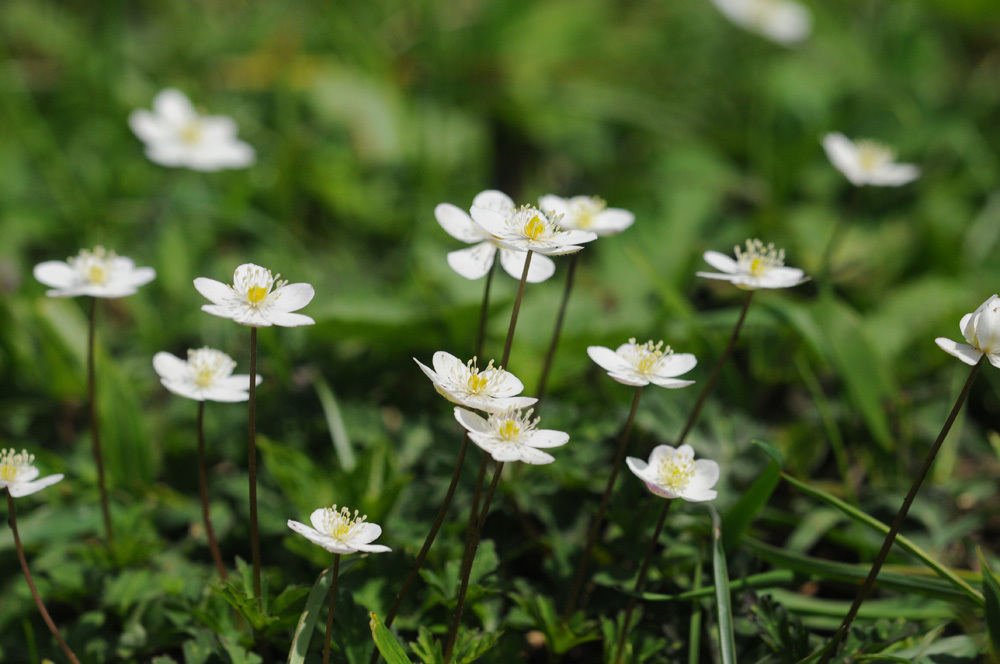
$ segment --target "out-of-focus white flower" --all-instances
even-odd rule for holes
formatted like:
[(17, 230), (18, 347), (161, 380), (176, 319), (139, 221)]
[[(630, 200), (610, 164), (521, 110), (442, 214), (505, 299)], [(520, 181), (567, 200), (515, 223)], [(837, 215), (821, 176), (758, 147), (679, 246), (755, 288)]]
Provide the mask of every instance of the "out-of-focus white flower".
[(366, 521), (367, 515), (360, 516), (356, 509), (352, 515), (346, 506), (338, 511), (337, 504), (330, 508), (321, 508), (314, 511), (310, 517), (313, 528), (294, 520), (287, 520), (288, 527), (307, 538), (312, 542), (335, 554), (349, 554), (357, 551), (371, 553), (391, 551), (389, 547), (370, 543), (380, 536), (382, 530), (380, 526)]
[[(206, 347), (188, 350), (187, 362), (167, 352), (158, 352), (153, 359), (153, 365), (163, 384), (168, 390), (178, 395), (198, 401), (237, 402), (249, 400), (249, 375), (233, 375), (232, 371), (237, 366), (230, 356), (220, 351)], [(262, 377), (258, 374), (255, 381), (258, 386), (262, 381)]]
[(522, 382), (512, 374), (494, 365), (492, 359), (484, 369), (477, 368), (477, 357), (464, 364), (456, 357), (444, 351), (437, 351), (432, 358), (433, 370), (414, 358), (414, 360), (431, 381), (438, 392), (451, 402), (474, 409), (490, 412), (501, 411), (511, 407), (519, 409), (533, 405), (538, 399), (515, 396), (524, 390)]
[(39, 491), (62, 480), (64, 476), (60, 474), (52, 475), (36, 480), (40, 471), (33, 465), (35, 457), (24, 450), (18, 454), (14, 449), (0, 450), (0, 489), (7, 489), (11, 497), (22, 497)]
[(784, 251), (775, 249), (773, 244), (764, 245), (759, 239), (747, 239), (745, 251), (738, 246), (734, 248), (736, 259), (714, 251), (708, 251), (703, 254), (704, 260), (722, 273), (697, 272), (697, 276), (728, 281), (745, 290), (788, 288), (808, 280), (801, 269), (784, 267)]
[(236, 123), (227, 116), (203, 116), (198, 114), (186, 96), (176, 89), (168, 88), (157, 94), (153, 102), (153, 112), (142, 109), (133, 111), (128, 118), (129, 125), (133, 131), (145, 144), (147, 157), (155, 163), (170, 167), (186, 167), (201, 171), (244, 168), (254, 163), (255, 155), (253, 148), (236, 137), (237, 129)]
[(662, 341), (655, 343), (651, 341), (638, 345), (635, 338), (630, 338), (628, 342), (619, 346), (616, 350), (599, 346), (589, 346), (587, 352), (591, 359), (607, 371), (610, 377), (617, 381), (628, 385), (643, 386), (652, 383), (665, 388), (680, 388), (695, 384), (690, 380), (681, 380), (674, 378), (696, 367), (697, 361), (693, 353), (675, 354), (669, 346), (665, 347)]
[(505, 213), (483, 207), (473, 206), (471, 212), (473, 220), (500, 245), (519, 251), (530, 251), (544, 255), (563, 255), (577, 252), (583, 248), (581, 244), (597, 239), (597, 234), (589, 231), (577, 230), (563, 230), (554, 219), (550, 218), (545, 212), (530, 206), (523, 206)]
[(157, 274), (152, 267), (136, 267), (132, 259), (117, 255), (99, 246), (92, 251), (82, 249), (77, 256), (68, 258), (67, 261), (46, 261), (35, 266), (33, 272), (36, 280), (53, 289), (46, 292), (47, 297), (63, 297), (88, 296), (100, 298), (118, 298), (135, 294), (138, 288), (153, 280)]
[(522, 461), (529, 464), (538, 465), (552, 463), (555, 458), (537, 448), (550, 448), (562, 446), (569, 441), (569, 435), (558, 430), (536, 429), (539, 418), (531, 419), (532, 410), (523, 413), (513, 407), (501, 412), (489, 414), (489, 418), (485, 419), (470, 411), (460, 408), (455, 408), (455, 418), (469, 433), (469, 438), (498, 462)]
[(634, 214), (627, 210), (616, 208), (608, 208), (604, 200), (595, 196), (576, 196), (568, 199), (546, 194), (539, 199), (539, 207), (551, 215), (561, 215), (558, 219), (559, 226), (564, 229), (590, 231), (602, 236), (617, 234), (631, 226), (635, 219)]
[(895, 163), (895, 154), (893, 150), (879, 143), (868, 140), (853, 141), (840, 133), (830, 133), (823, 138), (823, 146), (830, 161), (851, 183), (857, 186), (869, 185), (880, 186), (900, 186), (908, 183), (919, 177), (920, 171), (916, 165), (905, 163)]
[(712, 0), (713, 4), (733, 23), (749, 31), (757, 33), (775, 42), (785, 46), (792, 46), (806, 39), (811, 31), (811, 15), (804, 6), (792, 0)]
[(216, 316), (232, 319), (240, 324), (255, 327), (277, 326), (290, 327), (315, 324), (314, 320), (310, 317), (292, 312), (306, 306), (313, 298), (315, 293), (313, 287), (306, 283), (289, 284), (275, 276), (268, 269), (249, 263), (238, 266), (234, 274), (234, 285), (230, 286), (211, 279), (200, 277), (194, 280), (194, 287), (213, 304), (202, 306), (202, 310)]
[(648, 489), (655, 494), (671, 499), (680, 498), (692, 502), (702, 502), (712, 500), (718, 495), (712, 488), (719, 480), (720, 470), (718, 464), (714, 461), (703, 459), (695, 461), (693, 448), (689, 445), (685, 444), (676, 449), (667, 445), (656, 446), (651, 452), (648, 463), (638, 458), (628, 457), (625, 462), (633, 473), (645, 482)]
[(945, 338), (937, 338), (935, 341), (939, 347), (969, 365), (976, 365), (984, 355), (993, 366), (1000, 368), (1000, 299), (995, 293), (973, 312), (965, 315), (960, 322), (960, 329), (968, 344), (961, 344)]
[[(476, 243), (472, 247), (451, 252), (447, 256), (448, 263), (457, 273), (468, 279), (480, 279), (489, 271), (499, 248), (501, 265), (507, 273), (518, 279), (522, 276), (526, 252), (514, 250), (496, 243), (491, 235), (478, 226), (467, 212), (451, 204), (443, 203), (435, 207), (435, 217), (444, 230), (456, 239), (468, 243)], [(474, 197), (473, 206), (497, 211), (502, 214), (511, 213), (515, 208), (513, 201), (504, 193), (494, 190), (486, 190)], [(551, 277), (555, 270), (555, 263), (547, 257), (533, 256), (526, 281), (532, 283), (542, 282)]]

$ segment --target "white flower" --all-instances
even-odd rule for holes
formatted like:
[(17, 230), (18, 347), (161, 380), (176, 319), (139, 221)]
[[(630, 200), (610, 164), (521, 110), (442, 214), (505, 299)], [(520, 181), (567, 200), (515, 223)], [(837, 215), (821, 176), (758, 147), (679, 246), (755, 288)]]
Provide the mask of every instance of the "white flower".
[(869, 185), (880, 186), (900, 186), (915, 180), (920, 174), (919, 168), (912, 164), (894, 163), (895, 155), (890, 148), (870, 140), (853, 141), (839, 133), (830, 133), (823, 138), (823, 146), (830, 161), (851, 183), (857, 186)]
[(532, 411), (530, 410), (523, 414), (513, 407), (498, 413), (491, 413), (487, 420), (470, 411), (455, 407), (455, 418), (469, 433), (469, 438), (498, 462), (522, 461), (529, 464), (538, 465), (552, 463), (555, 459), (550, 455), (537, 449), (559, 447), (568, 442), (569, 435), (560, 431), (535, 428), (540, 418), (531, 419)]
[[(239, 402), (249, 400), (249, 375), (231, 375), (236, 363), (225, 353), (207, 347), (188, 350), (187, 362), (167, 352), (158, 352), (153, 359), (153, 365), (163, 384), (169, 391), (184, 397), (198, 401)], [(258, 374), (255, 381), (258, 386), (262, 381), (262, 377)]]
[(563, 230), (556, 221), (537, 208), (526, 206), (510, 210), (505, 213), (483, 207), (473, 206), (471, 212), (473, 220), (500, 245), (519, 251), (530, 251), (545, 255), (563, 255), (577, 252), (583, 248), (579, 245), (597, 239), (597, 234), (589, 231), (577, 230)]
[(945, 338), (938, 338), (934, 341), (943, 350), (970, 365), (976, 365), (984, 354), (993, 366), (1000, 368), (1000, 299), (995, 293), (973, 312), (964, 316), (960, 322), (960, 329), (968, 344), (961, 344)]
[[(435, 217), (444, 230), (453, 237), (467, 243), (476, 243), (470, 248), (450, 252), (447, 258), (449, 265), (459, 274), (468, 279), (480, 279), (489, 271), (499, 248), (501, 265), (507, 273), (518, 279), (522, 276), (526, 253), (498, 245), (492, 236), (477, 225), (468, 213), (453, 205), (445, 203), (435, 207)], [(487, 190), (478, 194), (473, 201), (473, 206), (494, 210), (503, 214), (513, 211), (515, 206), (512, 200), (500, 191)], [(533, 256), (529, 269), (527, 281), (531, 283), (539, 283), (551, 277), (555, 270), (555, 263), (547, 257)]]
[(201, 171), (215, 171), (227, 168), (244, 168), (254, 163), (255, 155), (253, 148), (236, 137), (238, 127), (231, 118), (224, 116), (200, 116), (185, 95), (176, 89), (165, 89), (156, 95), (153, 102), (153, 112), (142, 109), (133, 111), (128, 118), (129, 125), (133, 131), (146, 145), (146, 157), (158, 164), (170, 167), (186, 167)]
[(349, 508), (343, 507), (338, 512), (337, 505), (330, 508), (321, 508), (314, 511), (310, 517), (313, 528), (291, 519), (287, 521), (288, 527), (307, 538), (312, 542), (335, 554), (350, 554), (358, 551), (372, 553), (391, 551), (389, 547), (370, 543), (381, 535), (381, 526), (366, 521), (367, 515), (360, 516), (356, 509), (352, 517)]
[(791, 0), (712, 0), (713, 4), (733, 23), (745, 29), (759, 34), (773, 41), (786, 46), (791, 46), (806, 39), (811, 31), (811, 15), (804, 6)]
[(649, 341), (643, 344), (637, 344), (635, 338), (630, 338), (628, 342), (621, 345), (614, 351), (607, 347), (593, 346), (588, 347), (587, 351), (592, 360), (605, 369), (614, 380), (628, 385), (643, 386), (652, 383), (667, 388), (680, 388), (695, 384), (690, 380), (679, 380), (674, 378), (696, 367), (697, 361), (693, 354), (674, 354), (669, 346), (665, 347), (662, 341), (656, 343)]
[(631, 471), (646, 483), (647, 488), (653, 493), (671, 499), (678, 497), (691, 502), (700, 502), (712, 500), (718, 495), (712, 488), (719, 480), (720, 470), (718, 464), (712, 460), (701, 459), (695, 462), (693, 448), (689, 445), (685, 444), (676, 449), (667, 445), (656, 446), (651, 452), (648, 464), (639, 458), (627, 457), (626, 462)]
[(61, 474), (51, 475), (39, 480), (34, 479), (39, 475), (39, 470), (33, 465), (35, 456), (30, 454), (25, 450), (17, 454), (14, 449), (0, 450), (0, 489), (6, 488), (11, 497), (20, 497), (28, 495), (61, 481), (65, 477)]
[(697, 272), (697, 276), (728, 281), (745, 290), (788, 288), (808, 280), (801, 269), (784, 267), (784, 251), (775, 249), (773, 244), (764, 245), (759, 239), (747, 239), (745, 252), (738, 245), (734, 249), (736, 260), (718, 252), (708, 251), (704, 253), (704, 260), (722, 273)]
[(414, 358), (414, 360), (431, 381), (438, 392), (451, 402), (474, 409), (490, 412), (502, 411), (510, 407), (521, 409), (532, 405), (538, 400), (536, 398), (515, 396), (524, 390), (522, 382), (502, 368), (494, 367), (492, 359), (484, 369), (478, 368), (476, 357), (464, 364), (456, 357), (444, 351), (437, 351), (432, 358), (433, 370)]
[(132, 259), (117, 255), (99, 246), (92, 251), (82, 249), (77, 256), (68, 258), (67, 261), (46, 261), (35, 266), (33, 272), (38, 281), (53, 288), (45, 293), (51, 297), (73, 297), (82, 295), (100, 298), (117, 298), (135, 294), (138, 288), (153, 280), (156, 275), (155, 269), (148, 267), (136, 267)]
[(234, 274), (234, 285), (230, 286), (211, 279), (200, 277), (194, 280), (195, 289), (214, 304), (202, 306), (202, 310), (216, 316), (232, 319), (238, 323), (254, 327), (278, 326), (291, 327), (315, 324), (311, 317), (290, 313), (307, 305), (314, 298), (314, 290), (311, 285), (304, 283), (289, 284), (272, 275), (271, 271), (251, 263), (239, 265)]
[(552, 195), (544, 195), (539, 200), (539, 207), (551, 215), (560, 215), (559, 224), (562, 229), (590, 231), (602, 236), (617, 234), (634, 224), (634, 214), (624, 209), (608, 208), (606, 202), (599, 197), (577, 196), (567, 199)]

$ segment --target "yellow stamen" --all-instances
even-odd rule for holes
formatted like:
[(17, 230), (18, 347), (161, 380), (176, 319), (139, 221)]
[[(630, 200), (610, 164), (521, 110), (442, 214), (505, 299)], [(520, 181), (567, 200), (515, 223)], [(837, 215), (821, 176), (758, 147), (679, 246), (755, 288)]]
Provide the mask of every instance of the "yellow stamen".
[(506, 420), (500, 425), (499, 432), (500, 437), (506, 440), (510, 440), (520, 435), (521, 430), (518, 422), (513, 420)]
[(180, 137), (182, 142), (188, 145), (194, 145), (202, 141), (203, 131), (199, 122), (194, 121), (188, 123), (183, 126), (180, 132)]
[(695, 475), (695, 465), (692, 458), (677, 451), (669, 453), (660, 460), (658, 471), (660, 479), (660, 484), (676, 492), (684, 489)]
[(248, 290), (247, 295), (249, 302), (254, 305), (258, 304), (266, 298), (269, 289), (267, 287), (259, 286), (251, 286)]
[(538, 215), (536, 215), (525, 225), (524, 232), (525, 236), (534, 240), (538, 239), (545, 231), (545, 225)]

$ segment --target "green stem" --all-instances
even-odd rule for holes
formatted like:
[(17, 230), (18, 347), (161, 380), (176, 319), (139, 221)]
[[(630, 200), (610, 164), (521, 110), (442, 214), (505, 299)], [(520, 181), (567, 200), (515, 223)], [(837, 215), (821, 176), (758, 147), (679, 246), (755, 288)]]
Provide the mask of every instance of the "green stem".
[(9, 523), (11, 528), (17, 554), (25, 578), (36, 605), (45, 623), (67, 657), (74, 664), (80, 664), (79, 660), (63, 638), (43, 603), (41, 599), (27, 564), (16, 523), (16, 515), (14, 501), (8, 490), (6, 494), (9, 517)]
[(968, 396), (975, 378), (984, 360), (985, 354), (973, 367), (965, 384), (939, 434), (925, 458), (895, 518), (869, 573), (858, 592), (845, 618), (830, 644), (825, 651), (818, 664), (825, 664), (832, 659), (846, 635), (860, 608), (875, 583), (877, 575), (885, 561), (906, 516), (937, 454)]
[(257, 327), (251, 327), (250, 343), (249, 418), (248, 452), (249, 456), (249, 500), (254, 592), (258, 602), (258, 609), (262, 611), (261, 569), (258, 522), (257, 495), (256, 451), (256, 382), (255, 378), (257, 374)]
[(197, 455), (199, 486), (203, 518), (212, 556), (220, 576), (222, 580), (226, 580), (228, 575), (216, 539), (210, 515), (207, 482), (204, 448), (204, 419), (205, 401), (199, 401), (197, 416)]
[(548, 378), (556, 353), (567, 308), (574, 281), (574, 276), (581, 252), (577, 252), (572, 255), (568, 268), (564, 290), (552, 337), (546, 355), (536, 394), (537, 400), (542, 401), (546, 391)]
[(624, 459), (630, 434), (636, 415), (643, 388), (639, 386), (636, 391), (628, 418), (620, 440), (613, 467), (601, 500), (597, 514), (589, 530), (586, 545), (575, 573), (574, 580), (564, 613), (564, 618), (568, 619), (576, 608), (576, 604), (583, 584), (583, 580), (590, 557), (610, 502), (610, 498)]
[(333, 623), (337, 585), (338, 585), (339, 567), (341, 554), (335, 554), (332, 569), (332, 576), (328, 615), (326, 623), (326, 631), (324, 645), (323, 664), (329, 664), (330, 658)]
[(702, 390), (681, 432), (675, 442), (675, 446), (679, 447), (683, 443), (693, 426), (707, 397), (714, 385), (720, 373), (723, 366), (731, 354), (746, 317), (754, 291), (749, 290), (735, 326), (729, 340), (705, 385)]
[(103, 521), (108, 545), (113, 543), (114, 538), (107, 494), (105, 473), (96, 406), (95, 353), (95, 337), (97, 298), (91, 298), (91, 304), (89, 322), (87, 366), (88, 401), (93, 453), (97, 471)]
[(533, 252), (530, 249), (526, 254), (524, 266), (522, 274), (513, 306), (502, 358), (499, 365), (503, 368), (507, 369), (513, 339), (520, 308), (527, 281), (527, 277)]

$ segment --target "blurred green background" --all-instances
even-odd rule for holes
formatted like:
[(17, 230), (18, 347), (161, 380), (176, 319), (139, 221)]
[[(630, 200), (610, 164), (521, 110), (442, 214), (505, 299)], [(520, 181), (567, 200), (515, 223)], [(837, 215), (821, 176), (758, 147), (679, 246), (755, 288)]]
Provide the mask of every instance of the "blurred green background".
[[(585, 346), (653, 337), (700, 358), (693, 379), (704, 381), (735, 320), (742, 293), (695, 277), (703, 254), (757, 237), (785, 248), (788, 264), (817, 275), (835, 222), (847, 229), (833, 261), (834, 294), (821, 299), (816, 283), (756, 296), (745, 333), (690, 442), (724, 468), (718, 505), (725, 512), (767, 462), (749, 440), (765, 440), (783, 451), (786, 469), (888, 521), (967, 375), (965, 367), (933, 346), (937, 335), (961, 339), (957, 321), (1000, 288), (1000, 7), (989, 0), (813, 1), (813, 35), (791, 50), (733, 26), (706, 0), (285, 2), (66, 2), (7, 0), (0, 7), (0, 442), (35, 452), (45, 472), (66, 472), (66, 482), (21, 503), (23, 536), (45, 597), (90, 661), (255, 661), (237, 623), (209, 588), (212, 574), (197, 512), (193, 433), (195, 405), (162, 390), (150, 364), (154, 352), (211, 345), (230, 353), (246, 372), (247, 330), (203, 313), (191, 280), (201, 275), (228, 282), (236, 265), (251, 261), (316, 288), (312, 328), (261, 331), (262, 528), (271, 589), (310, 584), (329, 558), (289, 533), (283, 522), (335, 502), (367, 511), (396, 553), (368, 560), (344, 582), (358, 604), (383, 613), (439, 505), (460, 437), (449, 410), (409, 358), (427, 362), (436, 349), (471, 356), (483, 284), (452, 274), (444, 255), (463, 246), (437, 226), (432, 208), (443, 201), (467, 208), (478, 191), (495, 187), (528, 204), (544, 194), (595, 194), (636, 214), (634, 228), (585, 248), (542, 417), (572, 436), (551, 467), (525, 469), (504, 482), (486, 533), (503, 564), (487, 583), (473, 620), (507, 633), (485, 662), (535, 658), (511, 595), (527, 588), (561, 603), (587, 521), (579, 506), (597, 500), (631, 395), (586, 358)], [(908, 534), (951, 566), (976, 570), (974, 544), (998, 561), (998, 375), (987, 366), (908, 523)], [(85, 303), (45, 298), (30, 268), (99, 244), (157, 269), (158, 278), (133, 297), (100, 303), (98, 381), (116, 519), (132, 543), (116, 562), (100, 554), (95, 479), (85, 418)], [(249, 170), (201, 173), (150, 164), (125, 119), (166, 87), (178, 87), (205, 113), (232, 115), (258, 158)], [(880, 539), (783, 485), (755, 523), (755, 536), (791, 551), (849, 562), (871, 560)], [(207, 409), (214, 512), (226, 555), (247, 557), (245, 408), (211, 403)], [(819, 141), (830, 131), (881, 140), (924, 171), (918, 182), (897, 189), (855, 188), (829, 165)], [(29, 661), (53, 652), (16, 566), (9, 529), (0, 533), (0, 660)], [(563, 286), (565, 258), (550, 281), (528, 288), (509, 367), (533, 392)], [(634, 569), (657, 505), (627, 476), (615, 502), (609, 541), (594, 560), (611, 569)], [(676, 435), (697, 393), (648, 389), (638, 418), (636, 456)], [(708, 524), (706, 512), (688, 505), (672, 525), (678, 569), (653, 582), (666, 593), (686, 584)], [(499, 357), (516, 283), (500, 272), (495, 283), (486, 356)], [(405, 631), (446, 622), (447, 583), (398, 623)], [(438, 575), (457, 554), (465, 511), (456, 508), (429, 561)], [(344, 657), (361, 662), (349, 642), (367, 638), (365, 610), (342, 613)], [(742, 546), (729, 562), (734, 578), (769, 567)], [(981, 630), (981, 622), (961, 611), (942, 620), (948, 635)], [(302, 602), (269, 635), (281, 659)], [(623, 606), (623, 595), (598, 589), (591, 613), (609, 615)], [(850, 585), (831, 583), (811, 591), (834, 601), (852, 597)], [(678, 658), (686, 647), (669, 629), (659, 655)], [(667, 622), (692, 610), (684, 605), (657, 608)], [(747, 653), (770, 652), (744, 632)], [(809, 626), (832, 626), (802, 610)]]

